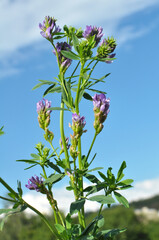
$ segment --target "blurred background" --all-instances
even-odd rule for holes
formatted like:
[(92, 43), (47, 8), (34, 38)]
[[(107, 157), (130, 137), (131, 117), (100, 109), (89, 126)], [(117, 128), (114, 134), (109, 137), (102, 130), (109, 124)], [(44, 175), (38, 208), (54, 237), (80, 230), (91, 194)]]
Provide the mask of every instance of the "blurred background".
[[(104, 37), (112, 36), (117, 40), (116, 59), (112, 64), (100, 63), (93, 74), (97, 79), (107, 73), (111, 73), (104, 84), (99, 85), (99, 89), (106, 90), (107, 96), (111, 99), (110, 112), (102, 132), (96, 140), (92, 154), (98, 152), (93, 166), (102, 166), (106, 169), (111, 166), (116, 173), (124, 159), (128, 165), (125, 171), (126, 178), (134, 178), (134, 188), (124, 193), (130, 202), (147, 199), (159, 195), (159, 99), (158, 95), (159, 87), (158, 57), (159, 53), (159, 0), (97, 0), (56, 1), (52, 0), (0, 0), (0, 7), (0, 100), (1, 104), (0, 127), (4, 125), (5, 135), (0, 137), (0, 176), (16, 190), (17, 179), (21, 181), (24, 191), (24, 198), (45, 213), (49, 212), (45, 200), (38, 195), (28, 191), (25, 187), (27, 180), (34, 174), (39, 175), (41, 171), (38, 167), (25, 171), (26, 164), (15, 162), (19, 159), (30, 159), (30, 153), (36, 153), (35, 146), (38, 142), (45, 143), (42, 130), (38, 127), (36, 104), (42, 97), (45, 87), (32, 91), (33, 87), (38, 83), (38, 79), (51, 80), (58, 75), (58, 68), (51, 44), (40, 35), (39, 23), (43, 22), (45, 16), (53, 16), (57, 19), (57, 23), (61, 28), (65, 25), (85, 28), (86, 25), (94, 25), (103, 27)], [(85, 115), (87, 134), (83, 134), (83, 153), (85, 153), (94, 134), (93, 123), (94, 119), (92, 102), (83, 100), (81, 104), (81, 115)], [(62, 184), (55, 186), (55, 194), (60, 203), (62, 211), (68, 211), (68, 202), (73, 200), (69, 193), (65, 192), (66, 180)], [(59, 112), (52, 112), (51, 127), (55, 137), (55, 147), (59, 145)], [(51, 94), (46, 97), (52, 102), (53, 107), (59, 106), (60, 98)], [(67, 136), (72, 132), (67, 125), (71, 120), (71, 114), (67, 113), (65, 117)], [(0, 195), (6, 195), (6, 190), (0, 185)], [(96, 210), (98, 206), (89, 204), (89, 211)], [(4, 203), (0, 201), (0, 207), (4, 207)]]

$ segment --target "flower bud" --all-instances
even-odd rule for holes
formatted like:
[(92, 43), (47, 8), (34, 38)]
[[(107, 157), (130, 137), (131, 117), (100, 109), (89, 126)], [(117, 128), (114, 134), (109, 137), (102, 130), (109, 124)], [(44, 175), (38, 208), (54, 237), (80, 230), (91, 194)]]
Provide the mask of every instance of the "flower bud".
[(58, 42), (55, 47), (56, 48), (56, 51), (55, 50), (53, 50), (53, 52), (56, 56), (56, 52), (57, 51), (57, 52), (58, 56), (57, 56), (61, 71), (65, 72), (71, 64), (72, 60), (67, 58), (66, 57), (62, 55), (61, 51), (63, 50), (67, 51), (71, 50), (72, 47), (67, 43), (65, 42), (60, 42), (60, 43)]
[(100, 133), (103, 128), (103, 123), (106, 119), (109, 112), (110, 100), (111, 99), (106, 99), (106, 96), (103, 94), (96, 94), (94, 95), (96, 96), (92, 97), (93, 101), (94, 109), (93, 107), (95, 119), (94, 123), (94, 127), (98, 135), (99, 132)]
[(77, 139), (86, 131), (83, 131), (83, 129), (86, 123), (85, 118), (84, 116), (80, 117), (80, 114), (74, 113), (72, 115), (72, 125), (71, 127), (74, 133), (74, 135)]
[[(104, 39), (103, 40), (97, 50), (97, 56), (100, 58), (114, 58), (116, 54), (112, 52), (115, 50), (116, 46), (116, 42), (114, 38), (113, 37), (109, 38), (109, 36), (107, 40), (106, 38)], [(111, 63), (113, 61), (106, 60), (105, 62), (107, 63)]]
[(86, 130), (83, 130), (84, 127), (86, 123), (85, 118), (84, 116), (80, 117), (80, 114), (74, 113), (72, 115), (72, 125), (70, 124), (68, 125), (72, 128), (73, 132), (73, 135), (70, 135), (71, 139), (70, 155), (71, 155), (73, 159), (76, 159), (78, 155), (78, 153), (76, 149), (78, 144), (78, 141), (81, 136), (85, 131), (86, 133)]
[(52, 142), (54, 137), (54, 134), (46, 128), (45, 131), (44, 137), (46, 141), (48, 141)]
[(49, 126), (50, 122), (50, 116), (51, 110), (49, 110), (47, 109), (51, 107), (51, 101), (49, 101), (44, 99), (40, 101), (37, 104), (37, 106), (38, 120), (40, 128), (42, 128), (44, 130)]
[[(63, 144), (62, 145), (62, 140), (61, 137), (59, 142), (61, 149), (60, 153), (61, 155), (64, 151)], [(66, 137), (65, 140), (67, 149), (71, 148), (70, 147), (69, 141), (69, 137)]]
[(93, 36), (95, 36), (94, 41), (94, 47), (96, 47), (101, 40), (101, 39), (103, 35), (102, 30), (103, 32), (103, 28), (102, 27), (90, 26), (87, 25), (85, 31), (83, 33), (83, 37), (87, 39), (88, 40)]

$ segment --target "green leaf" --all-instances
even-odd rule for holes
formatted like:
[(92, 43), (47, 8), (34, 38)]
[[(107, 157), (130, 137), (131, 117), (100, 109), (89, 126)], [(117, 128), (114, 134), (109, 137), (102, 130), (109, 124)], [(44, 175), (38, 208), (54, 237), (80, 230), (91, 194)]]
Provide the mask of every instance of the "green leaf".
[(131, 179), (127, 179), (125, 180), (124, 180), (118, 183), (118, 185), (129, 185), (135, 180)]
[(70, 110), (66, 108), (56, 107), (50, 107), (52, 108), (48, 108), (48, 110), (57, 110), (62, 111), (60, 110), (64, 111), (68, 111)]
[(83, 97), (88, 100), (92, 101), (93, 99), (92, 98), (88, 93), (84, 92)]
[(60, 168), (56, 165), (49, 161), (48, 160), (48, 165), (57, 172), (61, 174), (61, 172)]
[(79, 41), (76, 35), (72, 33), (72, 39), (74, 48), (77, 53), (78, 51)]
[(47, 95), (49, 93), (54, 89), (56, 88), (54, 87), (58, 84), (54, 84), (52, 85), (48, 88), (46, 90), (43, 95), (43, 97)]
[(26, 168), (23, 169), (26, 170), (27, 170), (39, 164), (37, 163), (35, 164), (34, 164)]
[(70, 214), (72, 215), (76, 213), (82, 209), (85, 203), (85, 199), (80, 199), (76, 201), (71, 203), (70, 208)]
[(86, 171), (88, 172), (86, 173), (98, 170), (103, 169), (103, 167), (97, 167), (95, 168), (94, 168), (90, 170)]
[(15, 197), (19, 199), (19, 198), (18, 194), (6, 183), (0, 176), (0, 183), (7, 189), (9, 189), (7, 190), (15, 196)]
[(115, 190), (124, 190), (134, 187), (131, 185), (124, 185), (120, 187), (115, 188), (117, 189)]
[(20, 196), (22, 196), (23, 192), (21, 186), (21, 182), (19, 181), (17, 181), (17, 189)]
[(127, 208), (129, 208), (129, 204), (126, 198), (122, 196), (122, 195), (115, 191), (114, 190), (114, 194), (118, 202), (122, 204)]
[(3, 125), (0, 129), (0, 135), (3, 135), (4, 133), (4, 131), (2, 131), (4, 127)]
[(75, 60), (80, 60), (80, 57), (71, 51), (62, 50), (61, 52), (63, 56), (65, 56), (67, 58)]
[(20, 160), (15, 160), (18, 162), (24, 162), (30, 164), (36, 164), (34, 163), (39, 164), (38, 160), (37, 162), (36, 159), (29, 160), (23, 159)]
[(41, 82), (39, 83), (32, 88), (32, 90), (34, 90), (42, 86), (43, 85), (47, 84), (48, 85), (55, 84), (56, 86), (57, 83), (52, 81), (44, 80), (38, 80)]
[(98, 93), (101, 93), (106, 94), (106, 92), (104, 91), (99, 90), (90, 88), (88, 86), (88, 90)]
[(102, 183), (95, 185), (86, 187), (83, 191), (83, 192), (87, 192), (86, 197), (89, 195), (97, 192), (100, 191), (106, 187), (105, 184), (106, 183)]
[(116, 179), (118, 183), (124, 176), (123, 171), (126, 167), (126, 163), (124, 160), (121, 165), (117, 174), (117, 179)]
[(86, 177), (89, 181), (93, 183), (98, 183), (96, 184), (101, 183), (99, 179), (95, 176), (90, 174), (85, 174), (84, 177)]
[[(109, 238), (111, 238), (127, 230), (126, 229), (126, 228), (122, 229), (119, 229), (105, 230), (102, 231), (97, 233), (96, 237), (98, 238), (96, 239), (101, 239), (105, 240)], [(103, 236), (104, 236), (104, 238), (100, 238)]]
[(109, 74), (106, 74), (102, 77), (100, 79), (90, 78), (93, 80), (97, 81), (101, 81), (110, 75), (112, 73), (107, 73)]
[(103, 180), (107, 182), (107, 178), (102, 172), (98, 171), (98, 172), (101, 178), (102, 176)]
[(68, 186), (66, 188), (68, 191), (72, 191), (74, 188), (72, 186)]
[(35, 160), (40, 160), (40, 156), (36, 154), (32, 153), (33, 154), (30, 154), (32, 158), (37, 159)]
[(56, 224), (54, 225), (60, 235), (62, 233), (66, 230), (65, 229), (62, 225), (58, 224)]
[(15, 202), (15, 200), (8, 198), (0, 196), (0, 200), (1, 199), (6, 201)]
[(111, 58), (105, 57), (107, 58), (98, 58), (98, 61), (105, 61), (103, 62), (108, 61), (112, 61), (116, 59), (117, 58)]
[(53, 184), (61, 180), (64, 176), (64, 174), (53, 174), (55, 175), (51, 175), (51, 176), (47, 178), (48, 179), (44, 181), (44, 184), (49, 184), (47, 183)]
[(71, 229), (72, 226), (72, 222), (71, 215), (68, 213), (65, 219), (66, 223), (66, 227), (67, 229)]
[(79, 237), (81, 238), (78, 238), (81, 240), (82, 238), (81, 237), (84, 236), (88, 236), (88, 235), (94, 228), (96, 226), (97, 218), (95, 218), (95, 220), (94, 218), (90, 224), (89, 222), (89, 224), (84, 230)]
[(89, 233), (91, 233), (94, 229), (95, 228), (98, 226), (98, 227), (101, 226), (102, 226), (103, 222), (103, 216), (101, 215), (98, 217), (94, 218), (90, 224), (86, 227), (79, 237), (79, 240), (94, 239), (94, 235), (93, 237), (92, 235), (93, 238), (89, 238)]
[(98, 195), (88, 198), (88, 200), (93, 201), (100, 202), (98, 203), (105, 204), (110, 204), (115, 203), (115, 202), (111, 195), (106, 196), (104, 195)]

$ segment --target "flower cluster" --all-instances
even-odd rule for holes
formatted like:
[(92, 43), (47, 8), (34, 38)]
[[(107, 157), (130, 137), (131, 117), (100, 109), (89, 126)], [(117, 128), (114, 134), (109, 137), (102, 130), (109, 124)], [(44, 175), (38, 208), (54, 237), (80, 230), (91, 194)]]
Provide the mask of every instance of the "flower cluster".
[(40, 192), (44, 194), (46, 193), (46, 189), (43, 183), (43, 179), (41, 176), (40, 178), (37, 176), (33, 177), (32, 177), (28, 180), (28, 184), (25, 185), (28, 189), (33, 190), (37, 190), (35, 191)]
[(37, 103), (37, 108), (38, 118), (39, 126), (43, 129), (45, 130), (49, 125), (50, 123), (50, 116), (51, 110), (49, 110), (47, 109), (51, 107), (51, 101), (50, 101), (43, 99)]
[(57, 55), (58, 61), (61, 69), (62, 71), (63, 69), (64, 73), (71, 64), (72, 60), (67, 58), (62, 55), (61, 51), (63, 50), (67, 51), (71, 50), (72, 47), (67, 43), (65, 42), (60, 42), (60, 43), (58, 42), (55, 47), (56, 48), (56, 52), (54, 48), (53, 52), (56, 56), (57, 53), (58, 57)]
[[(60, 153), (62, 154), (64, 152), (63, 143), (62, 145), (62, 141), (61, 137), (59, 142), (61, 149)], [(69, 137), (66, 137), (65, 140), (67, 149), (71, 148), (70, 147), (69, 141)]]
[(56, 26), (56, 19), (52, 18), (53, 17), (46, 16), (44, 22), (43, 20), (43, 24), (41, 24), (40, 22), (39, 27), (42, 31), (40, 33), (43, 37), (49, 40), (52, 40), (53, 39), (53, 35), (61, 31), (62, 30), (58, 27), (60, 26)]
[(78, 140), (84, 132), (85, 132), (87, 131), (82, 129), (84, 128), (86, 123), (85, 118), (84, 116), (80, 117), (80, 114), (74, 113), (72, 115), (72, 125), (70, 124), (68, 125), (72, 128), (73, 132), (73, 135), (69, 135), (71, 136), (71, 144), (72, 144), (70, 148), (70, 152), (71, 156), (75, 159), (77, 157), (78, 153), (76, 150), (78, 144)]
[(87, 39), (88, 41), (92, 36), (96, 37), (94, 39), (95, 42), (94, 47), (96, 47), (101, 40), (102, 36), (103, 38), (103, 32), (102, 34), (103, 29), (102, 27), (90, 26), (87, 25), (85, 31), (83, 33), (83, 37)]
[(47, 141), (49, 140), (52, 141), (54, 136), (52, 132), (48, 130), (48, 127), (50, 123), (50, 116), (51, 110), (48, 109), (51, 107), (51, 101), (50, 101), (43, 99), (37, 103), (37, 106), (38, 120), (40, 128), (42, 128), (45, 132), (44, 136)]
[(111, 99), (106, 99), (106, 96), (103, 94), (95, 94), (93, 98), (92, 96), (94, 108), (93, 110), (94, 110), (95, 119), (94, 123), (94, 127), (96, 131), (97, 134), (99, 134), (103, 128), (103, 123), (106, 119), (109, 112), (110, 100)]
[[(114, 58), (116, 54), (112, 52), (115, 50), (116, 46), (116, 42), (112, 36), (112, 38), (104, 39), (102, 41), (100, 45), (97, 50), (97, 56), (100, 58)], [(106, 60), (105, 62), (107, 63), (111, 63), (113, 61)]]

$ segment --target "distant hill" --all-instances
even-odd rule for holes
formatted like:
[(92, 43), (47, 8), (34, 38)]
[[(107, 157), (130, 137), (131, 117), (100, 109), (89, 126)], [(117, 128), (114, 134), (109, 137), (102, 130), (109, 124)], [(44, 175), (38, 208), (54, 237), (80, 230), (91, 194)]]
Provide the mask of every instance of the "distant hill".
[(135, 201), (131, 203), (130, 202), (130, 206), (136, 209), (139, 209), (143, 207), (152, 208), (158, 210), (159, 210), (159, 195), (155, 196), (154, 197), (143, 200)]

